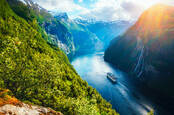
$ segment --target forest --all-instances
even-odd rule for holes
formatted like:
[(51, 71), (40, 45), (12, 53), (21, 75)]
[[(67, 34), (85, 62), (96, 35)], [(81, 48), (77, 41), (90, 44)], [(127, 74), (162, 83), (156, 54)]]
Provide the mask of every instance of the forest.
[[(35, 104), (51, 108), (57, 111), (61, 111), (65, 115), (104, 115), (113, 115), (117, 114), (115, 110), (113, 110), (111, 104), (104, 100), (101, 96), (96, 90), (89, 86), (87, 82), (83, 81), (71, 65), (66, 55), (57, 47), (49, 42), (49, 37), (44, 31), (38, 24), (39, 23), (37, 15), (33, 12), (29, 10), (23, 10), (27, 13), (16, 14), (10, 7), (6, 0), (0, 0), (0, 87), (4, 89), (9, 89), (13, 94), (17, 98), (22, 101), (26, 103)], [(19, 6), (20, 10), (27, 9), (23, 6), (21, 7)], [(31, 12), (33, 13), (31, 16)]]

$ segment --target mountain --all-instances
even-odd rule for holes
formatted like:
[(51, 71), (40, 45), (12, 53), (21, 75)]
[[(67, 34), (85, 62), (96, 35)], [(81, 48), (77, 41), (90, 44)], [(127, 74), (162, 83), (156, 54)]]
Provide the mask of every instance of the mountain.
[(172, 87), (174, 87), (174, 71), (173, 67), (174, 63), (174, 19), (173, 11), (174, 13), (174, 7), (166, 5), (161, 4), (157, 4), (146, 10), (140, 17), (137, 22), (122, 35), (114, 39), (111, 43), (109, 47), (105, 52), (105, 57), (104, 55), (105, 60), (115, 65), (121, 69), (135, 75), (145, 83), (148, 87), (165, 95), (173, 97), (174, 95), (174, 91)]
[[(69, 18), (67, 20), (67, 14), (65, 13), (56, 13), (56, 15), (54, 16), (57, 20), (61, 21), (62, 24), (67, 28), (69, 32), (71, 32), (72, 35), (74, 39), (73, 39), (75, 46), (76, 49), (75, 54), (77, 55), (81, 55), (96, 52), (94, 51), (99, 51), (101, 49), (102, 45), (102, 43), (98, 37), (93, 33), (84, 25), (80, 23), (78, 23), (75, 21)], [(66, 20), (65, 18), (66, 16)]]
[(92, 19), (81, 19), (77, 18), (72, 20), (73, 19), (68, 18), (68, 17), (67, 13), (55, 13), (55, 12), (51, 14), (54, 14), (55, 16), (54, 17), (62, 22), (62, 24), (66, 26), (73, 36), (74, 40), (73, 40), (75, 45), (76, 51), (76, 55), (79, 55), (88, 53), (92, 53), (98, 51), (104, 51), (108, 46), (111, 40), (117, 36), (123, 33), (132, 23), (131, 23), (127, 21), (117, 21), (109, 22), (99, 21)]
[[(108, 22), (98, 21), (91, 19), (86, 20), (78, 19), (73, 20), (68, 17), (67, 13), (62, 12), (64, 13), (53, 11), (48, 11), (40, 6), (36, 3), (31, 0), (7, 0), (10, 6), (16, 14), (17, 14), (25, 19), (29, 22), (36, 18), (39, 23), (39, 26), (43, 29), (40, 29), (42, 34), (47, 33), (48, 35), (47, 41), (52, 44), (60, 48), (66, 53), (70, 60), (71, 59), (76, 55), (79, 55), (91, 53), (98, 51), (104, 51), (108, 46), (111, 40), (115, 37), (123, 33), (131, 24), (131, 23), (123, 21)], [(45, 35), (43, 37), (46, 39)]]
[[(47, 33), (48, 35), (48, 42), (62, 49), (68, 56), (70, 58), (74, 55), (75, 49), (74, 43), (73, 42), (73, 38), (71, 34), (64, 25), (61, 24), (60, 21), (55, 18), (45, 9), (40, 6), (36, 3), (35, 3), (31, 0), (22, 0), (22, 2), (18, 0), (7, 0), (10, 6), (13, 10), (14, 12), (28, 21), (31, 21), (36, 18), (39, 23), (39, 26), (43, 29), (42, 33)], [(25, 14), (27, 15), (24, 15)]]
[(56, 14), (55, 17), (56, 19), (64, 21), (67, 21), (69, 18), (67, 13), (63, 12), (63, 13)]
[[(31, 11), (27, 13), (28, 10), (23, 11), (24, 5), (15, 7), (17, 11), (12, 11), (15, 9), (11, 8), (6, 0), (0, 0), (0, 66), (0, 88), (9, 89), (13, 94), (17, 98), (21, 101), (26, 103), (35, 104), (41, 106), (49, 107), (57, 111), (61, 111), (64, 115), (80, 115), (84, 114), (89, 115), (96, 115), (101, 114), (116, 115), (117, 113), (112, 108), (111, 104), (105, 101), (96, 90), (89, 86), (88, 86), (87, 82), (83, 81), (74, 69), (70, 63), (66, 55), (58, 48), (51, 44), (47, 41), (49, 37), (46, 33), (42, 33), (44, 30), (37, 24), (41, 23), (37, 21), (37, 17), (30, 17)], [(20, 8), (21, 13), (17, 12)], [(24, 14), (21, 12), (26, 12)], [(31, 19), (33, 20), (26, 20)]]
[(110, 41), (119, 35), (123, 34), (132, 24), (132, 22), (120, 20), (121, 21), (117, 20), (119, 21), (113, 21), (109, 22), (99, 21), (91, 22), (90, 20), (90, 22), (85, 24), (89, 30), (97, 36), (103, 44), (103, 50), (105, 50), (109, 45)]

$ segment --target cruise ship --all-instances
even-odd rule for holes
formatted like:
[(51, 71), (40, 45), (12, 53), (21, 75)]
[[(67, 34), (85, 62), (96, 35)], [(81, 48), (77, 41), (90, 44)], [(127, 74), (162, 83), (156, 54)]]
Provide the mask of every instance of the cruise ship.
[(107, 78), (114, 83), (117, 83), (117, 78), (114, 76), (115, 75), (109, 72), (108, 74), (107, 72)]

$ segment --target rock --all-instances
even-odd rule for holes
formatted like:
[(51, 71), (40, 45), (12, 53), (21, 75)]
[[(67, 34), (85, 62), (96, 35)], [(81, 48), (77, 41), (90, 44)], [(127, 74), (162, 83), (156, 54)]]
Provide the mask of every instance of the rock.
[(1, 89), (0, 87), (0, 115), (63, 115), (62, 113), (58, 112), (55, 111), (50, 108), (48, 108), (40, 106), (33, 105), (24, 103), (20, 101), (13, 96), (12, 97), (12, 92), (10, 90), (6, 89)]
[(43, 108), (45, 107), (31, 105), (31, 106), (27, 104), (24, 104), (24, 102), (22, 107), (9, 104), (3, 105), (5, 106), (0, 107), (0, 115), (63, 115), (62, 113), (58, 112), (55, 111), (49, 108)]

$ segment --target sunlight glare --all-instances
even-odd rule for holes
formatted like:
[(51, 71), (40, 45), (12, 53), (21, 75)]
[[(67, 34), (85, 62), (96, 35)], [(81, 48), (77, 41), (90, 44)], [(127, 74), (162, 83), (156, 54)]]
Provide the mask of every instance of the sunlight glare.
[[(153, 5), (160, 3), (165, 3), (165, 0), (146, 0), (141, 3), (146, 9), (152, 6)], [(139, 1), (141, 0), (137, 0), (135, 1)]]

